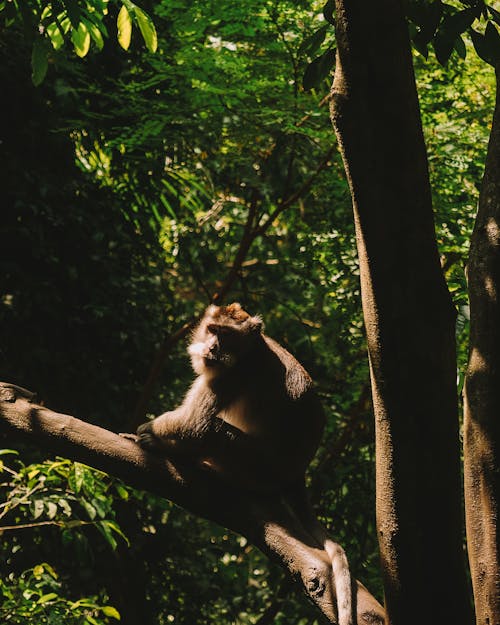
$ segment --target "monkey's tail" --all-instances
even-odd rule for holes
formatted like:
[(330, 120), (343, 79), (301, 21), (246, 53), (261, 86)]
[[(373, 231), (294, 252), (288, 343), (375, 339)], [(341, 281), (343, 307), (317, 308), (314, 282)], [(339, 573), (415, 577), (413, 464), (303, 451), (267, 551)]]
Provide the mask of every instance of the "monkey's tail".
[(352, 583), (348, 560), (344, 550), (341, 546), (330, 539), (326, 538), (324, 544), (324, 548), (331, 560), (332, 570), (332, 574), (337, 602), (338, 621), (338, 625), (354, 625), (352, 589)]

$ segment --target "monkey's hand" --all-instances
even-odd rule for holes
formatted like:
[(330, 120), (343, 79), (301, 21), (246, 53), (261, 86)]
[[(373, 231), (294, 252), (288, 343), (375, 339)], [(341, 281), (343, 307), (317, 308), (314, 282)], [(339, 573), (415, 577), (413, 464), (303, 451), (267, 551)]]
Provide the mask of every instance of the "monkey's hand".
[(200, 447), (202, 442), (199, 437), (191, 435), (186, 435), (186, 433), (176, 428), (176, 413), (172, 412), (168, 412), (158, 417), (139, 426), (137, 430), (137, 441), (142, 448), (153, 453), (170, 454), (177, 456), (194, 458), (198, 456)]
[(167, 439), (160, 439), (154, 432), (153, 425), (153, 421), (149, 421), (142, 424), (137, 428), (136, 437), (136, 441), (140, 446), (148, 451), (158, 452), (166, 447), (165, 443)]
[(129, 433), (122, 433), (122, 432), (118, 434), (120, 436), (127, 439), (137, 443), (139, 442), (139, 438), (137, 434)]

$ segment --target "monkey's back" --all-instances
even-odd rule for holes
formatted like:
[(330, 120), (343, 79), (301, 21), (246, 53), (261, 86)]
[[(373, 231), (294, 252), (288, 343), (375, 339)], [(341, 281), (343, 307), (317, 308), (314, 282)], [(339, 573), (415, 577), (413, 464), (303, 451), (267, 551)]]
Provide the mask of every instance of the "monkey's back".
[(269, 490), (302, 477), (318, 447), (324, 426), (324, 412), (313, 387), (312, 379), (304, 368), (290, 353), (271, 338), (262, 335), (262, 340), (248, 356), (242, 367), (234, 371), (232, 380), (226, 380), (225, 397), (221, 396), (222, 408), (218, 416), (249, 438), (248, 453), (244, 448), (239, 450), (239, 469), (247, 472), (253, 479), (266, 480)]

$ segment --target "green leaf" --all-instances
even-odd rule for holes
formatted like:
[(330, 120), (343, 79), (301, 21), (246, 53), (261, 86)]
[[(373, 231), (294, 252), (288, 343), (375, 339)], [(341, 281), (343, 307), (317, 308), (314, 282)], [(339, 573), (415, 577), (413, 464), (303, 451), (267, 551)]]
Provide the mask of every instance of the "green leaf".
[(155, 27), (150, 17), (143, 10), (136, 6), (134, 6), (134, 11), (139, 27), (147, 48), (151, 52), (156, 52), (157, 46), (157, 35)]
[(43, 563), (43, 567), (46, 573), (48, 573), (53, 579), (57, 579), (59, 577), (58, 576), (55, 570), (47, 563)]
[(306, 68), (303, 78), (303, 88), (307, 91), (315, 87), (328, 76), (335, 63), (335, 49), (331, 48), (323, 54), (312, 61)]
[(49, 500), (46, 504), (47, 511), (47, 515), (49, 519), (54, 519), (57, 513), (57, 506), (54, 502), (50, 501)]
[(417, 32), (412, 39), (412, 43), (415, 48), (424, 58), (428, 59), (428, 43), (425, 39), (421, 32)]
[(305, 39), (299, 47), (299, 53), (311, 54), (317, 50), (321, 45), (325, 39), (327, 30), (330, 26), (325, 25), (316, 31), (311, 35)]
[(335, 25), (335, 19), (334, 15), (335, 5), (335, 1), (333, 0), (328, 0), (323, 8), (323, 15), (326, 21), (333, 25)]
[(454, 13), (443, 18), (440, 28), (440, 32), (445, 36), (454, 41), (456, 37), (457, 37), (463, 33), (469, 28), (476, 18), (476, 13), (474, 9), (469, 8)]
[(425, 10), (422, 15), (422, 18), (419, 23), (420, 29), (418, 35), (420, 40), (424, 43), (429, 43), (434, 36), (440, 22), (443, 11), (443, 5), (441, 0), (436, 0), (424, 8)]
[(117, 541), (115, 539), (107, 521), (101, 521), (97, 523), (98, 530), (99, 529), (113, 550), (116, 550), (117, 546)]
[(32, 514), (34, 519), (38, 518), (43, 514), (44, 510), (44, 501), (41, 499), (36, 499), (32, 504), (31, 509), (32, 507)]
[[(472, 29), (470, 31), (471, 38), (475, 49), (479, 57), (489, 64), (494, 66), (500, 61), (500, 42), (498, 32), (491, 22), (489, 21), (484, 35)], [(489, 25), (491, 28), (487, 29)]]
[(72, 27), (76, 30), (78, 29), (81, 17), (81, 12), (78, 1), (73, 0), (66, 0), (65, 3), (66, 11), (71, 23)]
[(105, 606), (101, 608), (102, 613), (107, 616), (113, 618), (117, 620), (121, 620), (121, 617), (119, 612), (114, 607), (110, 606)]
[(104, 46), (104, 40), (101, 32), (97, 25), (89, 20), (83, 19), (83, 22), (87, 28), (92, 39), (96, 44), (99, 50), (102, 50)]
[(73, 471), (70, 473), (69, 480), (70, 486), (75, 493), (79, 493), (83, 485), (85, 474), (85, 468), (82, 464), (75, 462), (73, 467)]
[(82, 505), (85, 509), (90, 519), (93, 520), (97, 517), (97, 512), (95, 508), (90, 503), (85, 500), (84, 499), (81, 503)]
[(132, 22), (130, 14), (125, 5), (123, 5), (120, 10), (118, 16), (117, 21), (117, 25), (118, 33), (117, 38), (120, 45), (124, 50), (128, 50), (130, 45), (132, 28)]
[(58, 500), (58, 504), (62, 509), (64, 514), (69, 517), (71, 514), (72, 510), (70, 505), (66, 499), (61, 498)]
[(38, 599), (37, 603), (40, 604), (44, 604), (48, 602), (58, 598), (58, 595), (55, 593), (50, 593), (43, 595)]
[(490, 52), (492, 60), (492, 64), (495, 65), (500, 61), (500, 36), (497, 29), (491, 21), (488, 21), (485, 31), (484, 35), (486, 44)]
[(487, 8), (489, 12), (490, 12), (493, 19), (499, 26), (500, 24), (500, 12), (490, 6), (487, 7)]
[(460, 58), (465, 59), (466, 57), (466, 48), (465, 43), (462, 37), (460, 36), (455, 40), (454, 47), (455, 51), (456, 51)]
[(81, 58), (85, 57), (89, 50), (90, 46), (90, 34), (85, 24), (81, 22), (76, 30), (72, 30), (71, 37), (74, 47), (76, 54)]
[(454, 40), (449, 38), (440, 31), (435, 37), (433, 42), (433, 46), (438, 62), (443, 66), (445, 66), (454, 48)]
[(39, 36), (34, 42), (32, 50), (31, 62), (32, 68), (32, 81), (35, 86), (39, 86), (45, 78), (48, 67), (48, 59), (49, 43), (43, 36)]
[(47, 26), (46, 31), (48, 35), (52, 45), (55, 50), (59, 50), (63, 46), (64, 42), (64, 36), (55, 21)]
[(124, 500), (128, 500), (129, 498), (129, 493), (127, 489), (122, 485), (116, 482), (115, 487), (115, 488), (120, 498)]
[(107, 514), (108, 510), (107, 506), (103, 506), (102, 503), (104, 503), (98, 500), (100, 499), (94, 498), (92, 500), (92, 505), (93, 507), (96, 511), (99, 517), (104, 519)]

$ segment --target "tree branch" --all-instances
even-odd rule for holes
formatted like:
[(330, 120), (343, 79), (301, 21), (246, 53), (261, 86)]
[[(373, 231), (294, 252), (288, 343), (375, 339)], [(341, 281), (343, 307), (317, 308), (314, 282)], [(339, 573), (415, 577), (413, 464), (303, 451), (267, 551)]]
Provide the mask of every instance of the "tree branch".
[[(140, 489), (144, 489), (171, 500), (197, 515), (207, 518), (243, 535), (272, 559), (277, 560), (296, 580), (300, 579), (307, 595), (312, 599), (331, 623), (336, 623), (334, 585), (329, 557), (279, 496), (259, 495), (241, 491), (196, 466), (146, 452), (130, 439), (70, 416), (54, 412), (33, 402), (33, 393), (7, 383), (0, 383), (0, 431), (22, 436), (51, 451), (90, 465), (113, 475)], [(383, 624), (384, 610), (361, 583), (357, 582), (357, 624)]]

